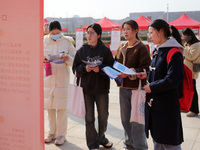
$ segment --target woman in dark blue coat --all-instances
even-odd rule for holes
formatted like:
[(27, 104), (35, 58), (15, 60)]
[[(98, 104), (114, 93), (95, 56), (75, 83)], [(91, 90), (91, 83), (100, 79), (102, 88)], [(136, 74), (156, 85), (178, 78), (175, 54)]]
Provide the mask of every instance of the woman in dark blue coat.
[[(151, 41), (156, 45), (148, 76), (149, 83), (143, 87), (147, 93), (146, 97), (145, 114), (145, 126), (147, 138), (149, 133), (149, 129), (154, 142), (154, 150), (181, 150), (181, 144), (183, 141), (183, 134), (181, 118), (180, 111), (179, 100), (181, 92), (184, 75), (182, 51), (183, 51), (183, 47), (181, 43), (181, 39), (180, 35), (175, 27), (171, 26), (163, 20), (160, 19), (156, 20), (150, 25), (148, 30)], [(171, 60), (168, 65), (166, 59), (168, 52), (173, 48), (178, 48), (181, 52), (176, 53), (172, 56)], [(145, 76), (144, 74), (137, 77), (144, 78)]]

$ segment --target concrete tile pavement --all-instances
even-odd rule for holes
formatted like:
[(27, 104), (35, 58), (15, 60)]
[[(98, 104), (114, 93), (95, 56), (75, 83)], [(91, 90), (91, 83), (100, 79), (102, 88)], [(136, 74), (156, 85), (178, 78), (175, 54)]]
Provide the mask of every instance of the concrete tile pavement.
[[(119, 94), (118, 89), (114, 81), (111, 81), (111, 88), (109, 98), (110, 98), (109, 109), (109, 115), (108, 126), (106, 134), (107, 138), (114, 143), (113, 149), (112, 147), (111, 150), (121, 150), (123, 147), (123, 143), (124, 135), (123, 128), (121, 124), (120, 115), (119, 100), (118, 96)], [(73, 115), (69, 115), (68, 118), (68, 127), (66, 136), (67, 140), (64, 145), (60, 146), (56, 146), (53, 142), (48, 144), (45, 144), (45, 150), (86, 150), (88, 149), (86, 145), (85, 134), (85, 122), (82, 120), (72, 116)], [(184, 137), (184, 141), (182, 145), (182, 150), (200, 150), (200, 114), (199, 116), (194, 118), (190, 118), (186, 117), (186, 113), (183, 112), (181, 113), (182, 119)], [(45, 135), (49, 134), (48, 133), (48, 124), (47, 113), (45, 109)], [(153, 143), (151, 138), (150, 138), (146, 141), (148, 141), (149, 150), (153, 150)], [(197, 87), (199, 95), (200, 95), (200, 79), (198, 79), (197, 82)], [(72, 84), (73, 77), (71, 74), (71, 82)], [(100, 147), (101, 150), (104, 150), (104, 148)]]

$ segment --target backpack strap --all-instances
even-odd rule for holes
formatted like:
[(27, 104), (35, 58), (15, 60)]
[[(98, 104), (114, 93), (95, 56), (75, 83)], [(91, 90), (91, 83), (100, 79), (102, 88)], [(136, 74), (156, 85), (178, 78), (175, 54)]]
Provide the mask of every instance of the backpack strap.
[(170, 62), (173, 55), (177, 52), (181, 53), (182, 55), (182, 52), (177, 48), (172, 48), (172, 50), (171, 48), (169, 52), (168, 52), (166, 60), (167, 60), (167, 64), (169, 64), (169, 62)]

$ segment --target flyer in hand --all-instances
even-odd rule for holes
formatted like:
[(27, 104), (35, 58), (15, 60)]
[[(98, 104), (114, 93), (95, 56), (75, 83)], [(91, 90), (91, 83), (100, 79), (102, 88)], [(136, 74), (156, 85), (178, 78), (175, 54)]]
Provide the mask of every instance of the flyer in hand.
[(93, 61), (94, 62), (86, 61), (82, 60), (85, 64), (92, 68), (93, 68), (100, 65), (101, 63), (102, 65), (102, 62), (97, 60)]
[(60, 64), (65, 63), (65, 60), (60, 59), (64, 56), (64, 52), (64, 51), (57, 54), (50, 54), (48, 55), (49, 59), (48, 57), (50, 63), (51, 62), (52, 62), (56, 64)]
[[(115, 79), (116, 80), (120, 83), (122, 82), (122, 78), (118, 76), (119, 74), (123, 73), (131, 75), (135, 75), (138, 74), (134, 71), (128, 68), (120, 63), (116, 61), (115, 61), (113, 65), (113, 68), (109, 67), (110, 66), (105, 67), (102, 69), (111, 79)], [(116, 69), (113, 69), (114, 68)]]
[(87, 61), (83, 60), (82, 61), (87, 65), (92, 68), (96, 67), (102, 64), (103, 58), (99, 56), (97, 56), (90, 58), (91, 57), (87, 57)]

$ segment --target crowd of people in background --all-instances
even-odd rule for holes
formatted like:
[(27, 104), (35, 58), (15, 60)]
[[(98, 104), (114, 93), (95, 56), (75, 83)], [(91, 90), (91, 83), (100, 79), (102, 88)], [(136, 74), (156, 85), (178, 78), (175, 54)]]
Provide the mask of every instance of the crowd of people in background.
[[(44, 75), (44, 105), (48, 112), (49, 128), (49, 133), (45, 140), (46, 143), (52, 142), (55, 138), (55, 145), (62, 145), (66, 141), (67, 121), (67, 93), (69, 81), (70, 65), (77, 78), (77, 84), (80, 84), (83, 89), (86, 113), (85, 117), (86, 139), (87, 146), (89, 150), (99, 150), (101, 145), (105, 148), (109, 148), (113, 147), (113, 143), (106, 138), (106, 133), (109, 114), (109, 101), (110, 79), (106, 73), (101, 69), (107, 66), (113, 67), (114, 61), (121, 63), (138, 74), (132, 75), (121, 73), (117, 76), (121, 78), (120, 82), (116, 79), (116, 86), (119, 87), (119, 100), (121, 121), (124, 131), (124, 141), (123, 150), (148, 150), (147, 138), (150, 134), (153, 139), (154, 146), (154, 150), (181, 150), (181, 144), (183, 141), (183, 133), (180, 108), (179, 103), (180, 93), (184, 76), (184, 64), (191, 69), (193, 78), (194, 94), (190, 110), (186, 115), (193, 118), (199, 114), (198, 95), (196, 87), (196, 80), (199, 75), (199, 70), (194, 70), (194, 66), (200, 69), (200, 42), (196, 37), (194, 33), (191, 29), (187, 28), (180, 34), (176, 28), (163, 20), (157, 19), (150, 24), (148, 30), (148, 37), (155, 46), (151, 57), (147, 48), (138, 36), (139, 28), (138, 24), (133, 20), (125, 21), (122, 25), (122, 32), (126, 41), (119, 46), (115, 55), (113, 55), (108, 47), (101, 41), (102, 30), (101, 26), (96, 23), (89, 25), (86, 30), (87, 43), (83, 44), (81, 48), (76, 52), (75, 48), (68, 38), (63, 35), (61, 26), (58, 21), (52, 21), (44, 25), (44, 63), (50, 62), (51, 67), (52, 75)], [(144, 110), (145, 125), (137, 122), (130, 122), (131, 112), (132, 106), (131, 101), (133, 96), (132, 92), (137, 90), (141, 81), (143, 92), (146, 92), (146, 100)], [(54, 55), (63, 52), (61, 59), (64, 63), (57, 64), (49, 61), (49, 55)], [(100, 59), (102, 64), (92, 67), (82, 61), (94, 60)], [(166, 61), (168, 53), (174, 48), (179, 50), (171, 58), (169, 63)], [(95, 104), (98, 112), (98, 131), (95, 127)]]

